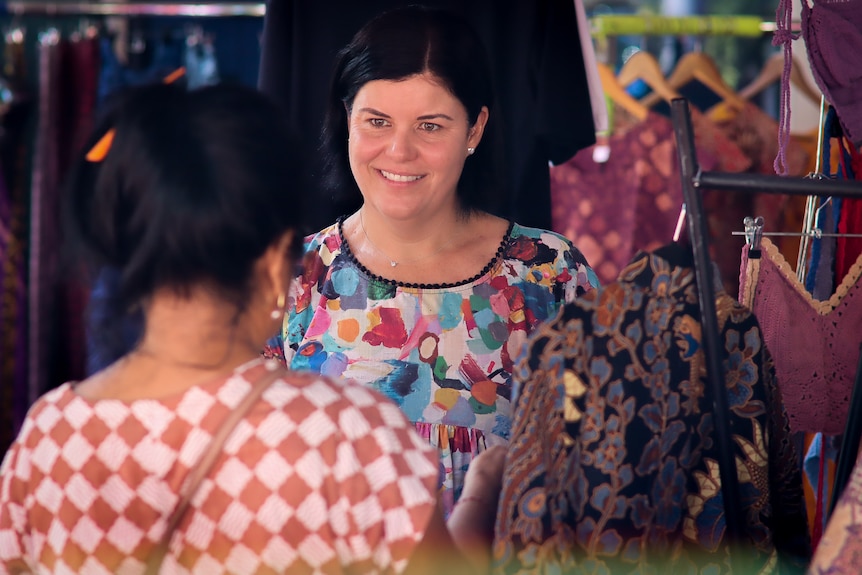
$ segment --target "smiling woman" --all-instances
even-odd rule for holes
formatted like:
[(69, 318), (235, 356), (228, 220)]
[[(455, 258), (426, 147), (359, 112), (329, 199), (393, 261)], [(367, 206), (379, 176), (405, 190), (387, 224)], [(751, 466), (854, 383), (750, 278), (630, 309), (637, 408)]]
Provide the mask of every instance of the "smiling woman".
[[(379, 264), (409, 264), (454, 254), (476, 245), (462, 233), (467, 231), (460, 220), (451, 216), (459, 211), (457, 187), (466, 159), (480, 143), (488, 115), (487, 106), (482, 107), (475, 122), (471, 124), (465, 107), (433, 74), (423, 73), (400, 80), (377, 80), (366, 83), (359, 91), (348, 114), (350, 168), (365, 200), (359, 214), (362, 233), (358, 246), (368, 264), (375, 267)], [(452, 281), (471, 275), (469, 268), (452, 270)], [(496, 238), (490, 238), (492, 245), (479, 250), (479, 257), (496, 249)], [(437, 280), (437, 271), (427, 269), (430, 282)], [(355, 223), (349, 219), (346, 226), (355, 229)], [(497, 226), (504, 230), (501, 220)]]
[(487, 446), (507, 443), (511, 417), (510, 397), (512, 365), (527, 337), (541, 322), (554, 316), (561, 305), (598, 285), (595, 276), (580, 252), (566, 238), (546, 230), (525, 227), (494, 215), (502, 195), (494, 144), (494, 96), (486, 52), (476, 32), (457, 13), (413, 6), (384, 13), (367, 23), (340, 53), (334, 70), (323, 137), (329, 187), (355, 206), (330, 226), (307, 238), (304, 271), (293, 284), (282, 332), (270, 342), (266, 354), (281, 356), (293, 367), (350, 378), (378, 390), (398, 404), (420, 433), (440, 452), (443, 501), (448, 514), (460, 495), (468, 465)]

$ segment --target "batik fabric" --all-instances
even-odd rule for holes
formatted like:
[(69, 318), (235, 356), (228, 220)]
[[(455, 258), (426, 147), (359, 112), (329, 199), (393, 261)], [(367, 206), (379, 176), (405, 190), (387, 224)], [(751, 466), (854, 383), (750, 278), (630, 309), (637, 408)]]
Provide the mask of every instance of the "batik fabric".
[[(651, 253), (640, 253), (617, 280), (565, 306), (559, 317), (535, 331), (516, 367), (515, 414), (495, 532), (493, 555), (496, 574), (547, 573), (730, 573), (712, 400), (703, 359), (701, 315), (689, 250), (674, 246)], [(742, 551), (734, 557), (734, 573), (774, 572), (778, 566), (802, 572), (809, 552), (799, 467), (773, 374), (773, 368), (754, 315), (721, 291), (717, 303), (733, 447), (740, 488), (744, 529)]]

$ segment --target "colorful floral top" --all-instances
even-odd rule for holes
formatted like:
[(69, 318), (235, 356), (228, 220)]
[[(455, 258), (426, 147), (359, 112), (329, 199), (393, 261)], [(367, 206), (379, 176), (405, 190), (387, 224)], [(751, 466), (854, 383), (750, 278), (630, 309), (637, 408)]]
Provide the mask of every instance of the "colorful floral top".
[[(228, 438), (214, 466), (200, 486), (174, 533), (161, 572), (174, 574), (275, 573), (402, 573), (425, 534), (436, 506), (438, 463), (435, 451), (422, 440), (397, 407), (364, 386), (285, 372), (270, 385)], [(238, 367), (234, 372), (160, 399), (83, 399), (68, 382), (47, 393), (33, 405), (19, 435), (0, 466), (0, 573), (85, 574), (143, 574), (190, 474), (228, 414), (241, 402), (255, 381), (270, 371), (283, 369), (277, 362), (257, 359)]]
[[(516, 365), (515, 417), (505, 470), (495, 532), (494, 574), (559, 573), (648, 574), (653, 573), (728, 574), (728, 542), (713, 420), (712, 394), (707, 384), (702, 345), (701, 317), (690, 250), (672, 246), (650, 254), (642, 253), (620, 274), (620, 279), (567, 305), (556, 319), (540, 327), (529, 340), (524, 358)], [(739, 503), (745, 526), (733, 573), (803, 573), (810, 552), (799, 464), (770, 358), (754, 315), (721, 290), (716, 303), (720, 329), (733, 445), (741, 498)]]
[[(570, 301), (599, 283), (581, 253), (565, 238), (552, 232), (511, 224), (492, 261), (474, 277), (459, 283), (444, 285), (405, 285), (374, 275), (356, 260), (342, 236), (340, 222), (306, 239), (305, 272), (294, 284), (282, 337), (284, 353), (292, 368), (313, 370), (330, 376), (343, 376), (371, 386), (397, 403), (423, 436), (440, 450), (444, 472), (443, 497), (448, 510), (459, 494), (468, 462), (488, 445), (509, 440), (511, 414), (510, 398), (512, 365), (529, 333), (540, 323), (555, 316), (563, 302)], [(272, 354), (281, 341), (269, 342)]]

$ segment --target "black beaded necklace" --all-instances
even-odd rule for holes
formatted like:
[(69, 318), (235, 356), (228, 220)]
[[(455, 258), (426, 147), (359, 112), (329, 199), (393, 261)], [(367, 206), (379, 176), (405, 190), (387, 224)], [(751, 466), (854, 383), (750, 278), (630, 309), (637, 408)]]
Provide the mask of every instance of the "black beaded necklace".
[(494, 255), (479, 273), (463, 281), (444, 283), (421, 283), (396, 281), (373, 273), (367, 268), (355, 257), (345, 236), (343, 226), (346, 216), (340, 216), (337, 221), (338, 231), (342, 252), (346, 258), (364, 274), (376, 282), (382, 283), (393, 286), (415, 289), (445, 289), (457, 287), (473, 283), (488, 273), (504, 255), (510, 242), (511, 236), (514, 226), (514, 222), (510, 220), (507, 230)]

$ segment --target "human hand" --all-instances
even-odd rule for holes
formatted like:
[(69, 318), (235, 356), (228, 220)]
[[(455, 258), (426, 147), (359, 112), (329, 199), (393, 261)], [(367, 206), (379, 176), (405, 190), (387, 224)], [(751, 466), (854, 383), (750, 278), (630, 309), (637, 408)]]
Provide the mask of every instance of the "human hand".
[(478, 455), (469, 465), (462, 493), (449, 518), (447, 524), (453, 539), (460, 550), (469, 558), (472, 565), (476, 568), (475, 572), (486, 572), (490, 564), (491, 548), (493, 540), (497, 506), (502, 488), (503, 474), (507, 451), (506, 446), (498, 445), (490, 447)]
[(481, 453), (470, 463), (465, 479), (464, 487), (459, 501), (464, 501), (468, 499), (474, 499), (484, 501), (495, 508), (502, 488), (503, 473), (507, 451), (506, 447), (502, 445), (490, 447)]

